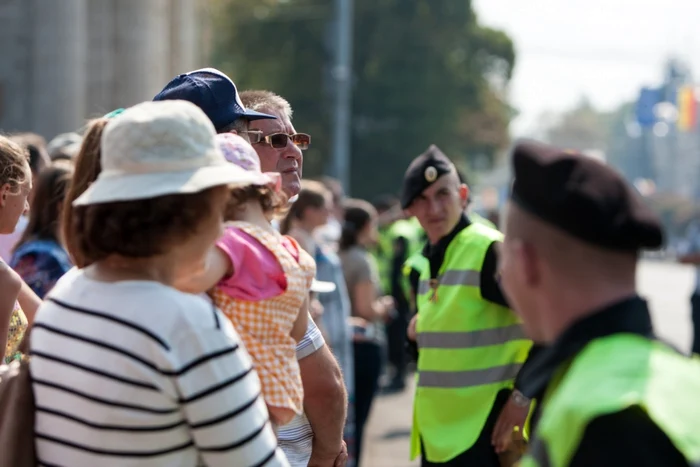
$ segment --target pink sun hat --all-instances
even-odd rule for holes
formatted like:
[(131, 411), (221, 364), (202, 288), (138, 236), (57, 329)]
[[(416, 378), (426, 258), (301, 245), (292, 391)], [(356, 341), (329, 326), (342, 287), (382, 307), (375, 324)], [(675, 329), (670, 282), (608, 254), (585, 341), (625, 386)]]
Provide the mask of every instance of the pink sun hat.
[(274, 172), (262, 172), (259, 158), (254, 148), (244, 139), (241, 136), (231, 133), (216, 134), (216, 141), (226, 160), (231, 163), (251, 173), (255, 174), (257, 180), (252, 184), (268, 186), (278, 193), (281, 188), (281, 174)]

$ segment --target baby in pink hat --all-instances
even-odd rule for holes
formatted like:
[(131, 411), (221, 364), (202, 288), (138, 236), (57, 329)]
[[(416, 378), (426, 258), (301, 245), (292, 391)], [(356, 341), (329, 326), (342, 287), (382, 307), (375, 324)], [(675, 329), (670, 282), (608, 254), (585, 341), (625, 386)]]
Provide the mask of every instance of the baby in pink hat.
[(303, 390), (295, 349), (297, 342), (301, 340), (307, 327), (309, 291), (315, 274), (315, 262), (291, 237), (281, 236), (269, 222), (288, 203), (281, 190), (280, 175), (276, 173), (262, 173), (258, 156), (250, 144), (239, 136), (228, 133), (216, 135), (219, 145), (228, 161), (256, 175), (259, 182), (247, 187), (233, 189), (224, 215), (226, 222), (224, 233), (209, 256), (206, 273), (192, 278), (180, 288), (195, 293), (210, 291), (215, 303), (233, 323), (252, 358), (261, 381), (262, 391), (274, 425), (283, 425), (302, 412)]

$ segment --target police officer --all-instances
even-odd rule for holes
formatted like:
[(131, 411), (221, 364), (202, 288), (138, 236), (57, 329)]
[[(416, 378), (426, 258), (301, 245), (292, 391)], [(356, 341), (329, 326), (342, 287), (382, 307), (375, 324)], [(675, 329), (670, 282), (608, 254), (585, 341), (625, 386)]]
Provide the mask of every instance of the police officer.
[(520, 321), (510, 309), (496, 281), (497, 247), (503, 237), (498, 231), (471, 221), (465, 212), (468, 196), (468, 187), (460, 182), (454, 165), (437, 147), (433, 146), (412, 162), (406, 171), (401, 198), (402, 207), (418, 219), (429, 240), (423, 252), (429, 266), (422, 269), (417, 297), (417, 317), (412, 323), (419, 349), (417, 370), (418, 374), (411, 445), (412, 458), (421, 453), (423, 466), (499, 467), (499, 457), (496, 452), (507, 449), (515, 428), (521, 431), (529, 411), (530, 401), (519, 389), (519, 382), (516, 378), (529, 353), (532, 342), (525, 338)]
[(686, 357), (654, 337), (648, 304), (637, 295), (635, 283), (636, 264), (641, 249), (656, 249), (662, 245), (662, 229), (655, 215), (625, 181), (611, 168), (586, 156), (533, 142), (517, 144), (513, 156), (515, 180), (507, 211), (500, 270), (503, 286), (515, 310), (522, 316), (527, 334), (536, 341), (549, 344), (523, 373), (523, 391), (538, 395), (529, 454), (522, 462), (522, 467), (623, 467), (700, 466), (700, 432), (696, 423), (700, 420), (700, 362)]

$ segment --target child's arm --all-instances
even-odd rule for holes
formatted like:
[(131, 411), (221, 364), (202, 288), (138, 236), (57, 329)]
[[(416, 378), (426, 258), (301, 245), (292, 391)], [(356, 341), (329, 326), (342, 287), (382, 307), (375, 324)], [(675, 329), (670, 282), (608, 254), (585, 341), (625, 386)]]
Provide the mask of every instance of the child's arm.
[(290, 335), (294, 338), (297, 343), (301, 341), (305, 335), (308, 324), (309, 316), (309, 300), (308, 295), (301, 307), (291, 332)]
[(229, 277), (234, 273), (233, 263), (228, 255), (218, 247), (215, 246), (210, 249), (206, 259), (204, 268), (197, 273), (185, 276), (179, 277), (174, 284), (175, 288), (183, 292), (196, 294), (205, 292), (211, 289), (224, 278)]

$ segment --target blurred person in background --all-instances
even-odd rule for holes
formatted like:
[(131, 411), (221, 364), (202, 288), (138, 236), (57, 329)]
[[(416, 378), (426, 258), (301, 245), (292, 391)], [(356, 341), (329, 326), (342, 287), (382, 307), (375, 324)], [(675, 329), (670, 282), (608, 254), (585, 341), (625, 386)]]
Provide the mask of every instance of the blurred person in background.
[(348, 394), (348, 414), (344, 433), (344, 438), (348, 446), (348, 465), (354, 465), (354, 423), (353, 419), (354, 399), (354, 376), (351, 331), (349, 320), (350, 316), (350, 303), (340, 260), (335, 252), (327, 246), (317, 242), (314, 237), (314, 233), (319, 226), (326, 225), (332, 208), (332, 195), (321, 182), (304, 180), (297, 200), (290, 206), (286, 217), (281, 223), (281, 232), (295, 238), (301, 246), (314, 256), (317, 268), (317, 279), (334, 285), (334, 289), (318, 295), (318, 300), (323, 309), (319, 322), (325, 337), (342, 370)]
[(371, 204), (362, 200), (350, 199), (344, 205), (344, 222), (339, 247), (339, 254), (346, 283), (350, 298), (353, 330), (353, 350), (354, 356), (356, 459), (357, 465), (361, 465), (364, 428), (370, 413), (373, 401), (377, 393), (382, 368), (384, 336), (384, 323), (388, 320), (395, 303), (391, 296), (382, 296), (379, 276), (375, 261), (369, 250), (376, 244), (378, 235), (377, 226), (377, 212)]
[[(3, 361), (8, 362), (19, 357), (18, 348), (27, 329), (33, 321), (40, 300), (22, 280), (20, 276), (4, 262), (0, 260), (0, 347), (3, 351)], [(11, 233), (14, 229), (20, 216), (29, 209), (28, 199), (32, 188), (33, 175), (30, 168), (28, 152), (24, 147), (0, 135), (0, 235)]]
[[(278, 430), (279, 445), (290, 459), (310, 459), (293, 466), (323, 467), (337, 463), (342, 466), (347, 456), (347, 449), (342, 437), (346, 414), (347, 398), (340, 369), (313, 320), (309, 319), (308, 330), (296, 348), (304, 390), (304, 414)], [(289, 196), (292, 186), (285, 187), (286, 181), (296, 185), (301, 174), (300, 150), (291, 138), (283, 148), (279, 147), (284, 137), (279, 135), (264, 139), (260, 128), (250, 128), (256, 121), (281, 118), (287, 122), (291, 120), (291, 108), (285, 99), (268, 92), (257, 92), (251, 95), (258, 98), (245, 102), (232, 80), (221, 71), (211, 68), (206, 68), (176, 76), (153, 100), (185, 100), (197, 105), (210, 119), (218, 133), (235, 133), (253, 144), (259, 157), (263, 170), (280, 171), (276, 165), (270, 169), (270, 161), (275, 161), (277, 152), (288, 153), (290, 143), (294, 146), (294, 166), (300, 171), (296, 174), (282, 175), (282, 187)], [(262, 110), (270, 108), (275, 111), (263, 114)], [(250, 129), (255, 131), (255, 139), (251, 140)], [(280, 168), (288, 170), (283, 164)], [(304, 143), (297, 138), (297, 143)]]
[(408, 258), (415, 254), (419, 254), (424, 242), (422, 229), (414, 218), (407, 218), (397, 198), (391, 195), (383, 195), (375, 201), (374, 205), (377, 210), (379, 218), (379, 235), (377, 245), (372, 251), (376, 258), (383, 294), (393, 297), (396, 306), (386, 327), (387, 339), (388, 361), (392, 368), (391, 378), (384, 390), (388, 392), (404, 391), (406, 385), (405, 381), (408, 361), (408, 355), (406, 347), (406, 334), (411, 311), (411, 296), (403, 273), (404, 265)]
[(332, 208), (327, 224), (318, 228), (314, 233), (315, 238), (321, 243), (329, 247), (334, 251), (338, 251), (338, 245), (341, 235), (344, 213), (343, 206), (345, 198), (345, 194), (340, 181), (331, 177), (325, 176), (318, 179), (332, 195)]
[(28, 224), (14, 251), (10, 265), (32, 289), (42, 299), (61, 276), (65, 274), (72, 266), (69, 256), (64, 248), (60, 226), (61, 212), (73, 171), (71, 166), (63, 164), (50, 167), (43, 171), (39, 177), (33, 191), (35, 195), (32, 200)]
[(260, 383), (238, 335), (223, 314), (203, 298), (176, 290), (173, 286), (178, 277), (200, 271), (206, 264), (206, 255), (222, 231), (222, 216), (231, 188), (246, 186), (251, 178), (243, 170), (228, 163), (216, 144), (214, 127), (201, 110), (187, 102), (148, 102), (132, 107), (107, 124), (102, 137), (101, 162), (104, 172), (75, 200), (70, 233), (90, 266), (70, 270), (49, 294), (37, 317), (30, 344), (32, 385), (37, 407), (35, 425), (38, 460), (43, 464), (81, 466), (119, 466), (137, 463), (144, 466), (200, 465), (221, 466), (288, 466), (277, 444), (260, 391)]
[[(32, 186), (36, 186), (38, 176), (47, 167), (51, 165), (51, 161), (47, 152), (46, 143), (42, 136), (32, 133), (19, 133), (9, 138), (27, 150), (29, 154), (29, 163), (32, 174), (33, 183)], [(0, 256), (6, 261), (10, 261), (13, 250), (22, 236), (28, 222), (28, 212), (21, 215), (13, 232), (0, 236)], [(33, 192), (30, 191), (28, 201), (31, 207), (32, 202)]]
[(685, 240), (681, 245), (678, 261), (683, 264), (692, 265), (695, 269), (695, 282), (690, 300), (691, 302), (691, 320), (693, 324), (694, 334), (692, 348), (692, 353), (700, 353), (700, 219), (694, 219), (688, 226), (686, 232)]
[(48, 143), (47, 150), (51, 161), (57, 161), (62, 160), (71, 161), (78, 154), (82, 141), (83, 137), (79, 134), (75, 132), (69, 132), (58, 135)]

